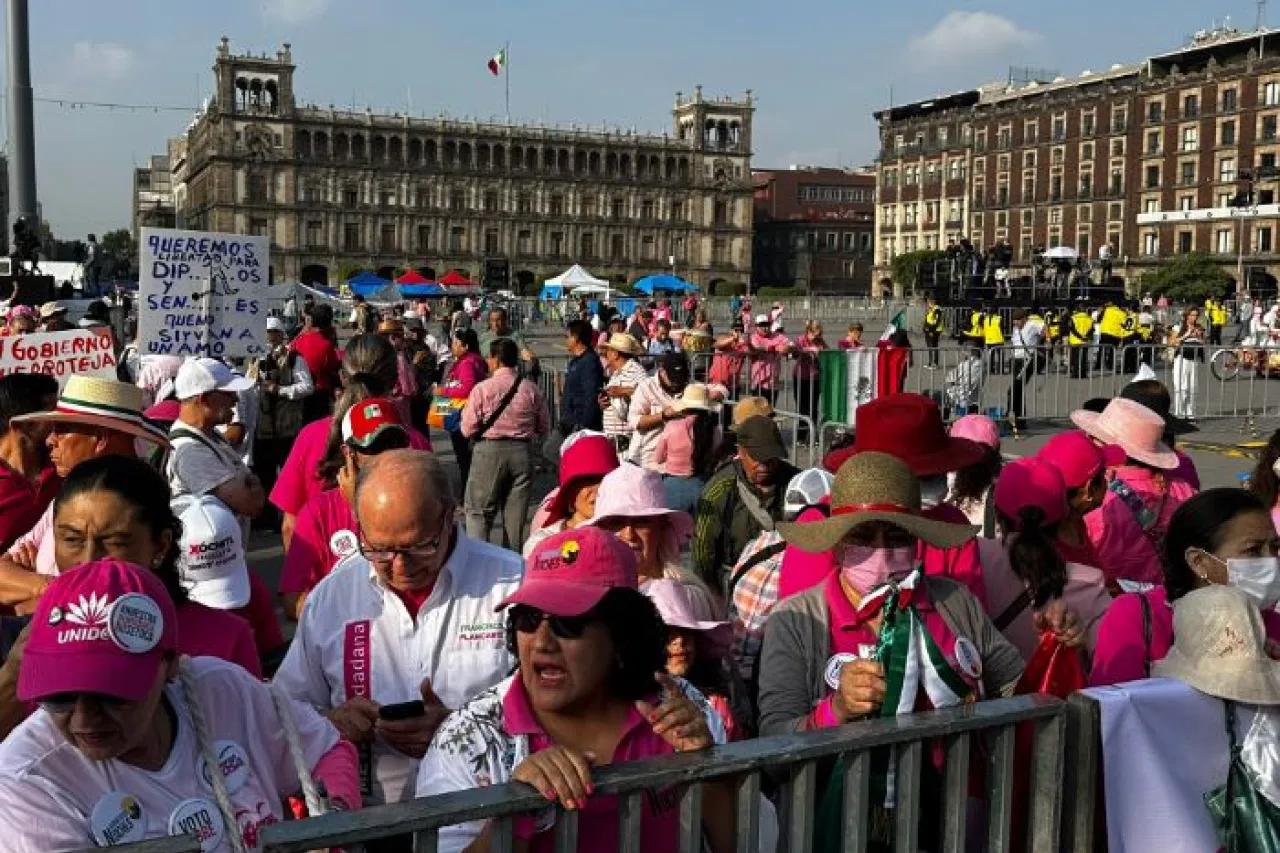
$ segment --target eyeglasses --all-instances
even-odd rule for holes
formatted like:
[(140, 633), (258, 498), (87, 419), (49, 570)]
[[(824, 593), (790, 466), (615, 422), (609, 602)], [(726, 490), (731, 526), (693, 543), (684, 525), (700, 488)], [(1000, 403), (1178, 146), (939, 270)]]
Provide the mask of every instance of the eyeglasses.
[(440, 528), (434, 537), (416, 545), (404, 549), (376, 548), (368, 544), (360, 533), (359, 548), (362, 555), (372, 564), (386, 566), (392, 564), (398, 555), (405, 563), (419, 563), (430, 559), (440, 551), (449, 527), (445, 522), (452, 513), (452, 508), (446, 504), (435, 526)]
[(81, 698), (85, 698), (89, 702), (104, 711), (109, 712), (116, 711), (129, 704), (127, 700), (96, 693), (80, 693), (71, 692), (52, 695), (39, 701), (38, 705), (50, 714), (66, 714), (72, 712)]
[(517, 605), (511, 608), (510, 624), (518, 633), (535, 633), (545, 620), (553, 633), (559, 639), (580, 639), (592, 622), (596, 621), (594, 616), (587, 614), (571, 617), (560, 616), (549, 614), (535, 608), (523, 605)]

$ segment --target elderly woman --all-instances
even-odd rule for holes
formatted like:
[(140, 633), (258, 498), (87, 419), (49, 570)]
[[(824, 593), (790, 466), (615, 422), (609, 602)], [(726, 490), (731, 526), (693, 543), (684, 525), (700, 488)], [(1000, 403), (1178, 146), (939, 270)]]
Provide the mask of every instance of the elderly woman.
[(38, 705), (38, 711), (0, 745), (0, 806), (10, 822), (0, 841), (3, 853), (47, 853), (117, 845), (184, 833), (196, 836), (206, 851), (256, 851), (261, 827), (284, 819), (282, 798), (301, 789), (315, 797), (317, 779), (343, 808), (360, 806), (356, 752), (328, 722), (307, 706), (273, 696), (272, 688), (236, 666), (215, 659), (178, 657), (179, 614), (164, 584), (156, 575), (136, 565), (109, 559), (90, 563), (55, 580), (42, 597), (33, 620), (18, 686), (19, 699)]
[[(524, 782), (567, 810), (579, 810), (578, 851), (614, 849), (620, 833), (617, 797), (592, 794), (592, 768), (678, 752), (698, 751), (724, 740), (724, 731), (703, 696), (683, 681), (661, 673), (666, 659), (666, 632), (655, 606), (638, 591), (636, 553), (599, 529), (585, 527), (560, 533), (542, 543), (527, 561), (528, 571), (519, 589), (499, 606), (507, 610), (507, 643), (519, 662), (516, 674), (467, 703), (444, 722), (419, 768), (417, 795), (421, 797), (512, 781)], [(703, 829), (714, 851), (733, 850), (732, 796), (718, 785), (704, 786)], [(679, 809), (673, 804), (644, 809), (640, 826), (644, 850), (674, 850), (678, 845)], [(473, 822), (443, 829), (439, 841), (440, 851), (480, 853), (493, 849), (492, 825)], [(513, 833), (529, 852), (554, 850), (550, 823), (540, 815), (518, 817)]]
[(603, 478), (618, 467), (620, 463), (612, 439), (603, 433), (581, 430), (569, 436), (561, 445), (558, 472), (559, 485), (548, 494), (534, 515), (530, 534), (523, 547), (523, 555), (527, 558), (539, 543), (557, 533), (578, 527), (588, 522), (594, 514), (599, 489)]

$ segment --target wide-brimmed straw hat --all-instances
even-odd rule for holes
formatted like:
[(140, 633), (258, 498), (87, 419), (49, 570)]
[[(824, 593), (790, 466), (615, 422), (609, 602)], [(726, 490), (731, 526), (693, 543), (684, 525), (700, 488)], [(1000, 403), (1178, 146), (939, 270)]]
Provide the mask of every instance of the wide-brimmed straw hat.
[(919, 480), (903, 460), (885, 453), (863, 452), (849, 458), (836, 473), (831, 498), (831, 518), (803, 523), (781, 523), (776, 526), (784, 540), (802, 550), (819, 554), (831, 550), (852, 530), (869, 522), (885, 521), (929, 544), (941, 548), (957, 547), (975, 536), (979, 528), (968, 525), (954, 524), (926, 518), (921, 514), (922, 506)]
[(644, 355), (644, 350), (636, 339), (632, 335), (625, 333), (615, 333), (610, 335), (606, 342), (602, 348), (616, 351), (627, 355), (636, 356)]
[(671, 409), (678, 412), (689, 411), (709, 411), (711, 407), (708, 388), (705, 384), (693, 383), (685, 387), (680, 397), (672, 403)]
[(110, 379), (84, 376), (71, 376), (60, 394), (55, 409), (14, 417), (10, 422), (17, 423), (43, 422), (48, 423), (76, 423), (120, 432), (166, 447), (170, 445), (166, 433), (144, 416), (145, 392), (134, 385)]
[(53, 317), (66, 314), (68, 312), (68, 308), (56, 302), (46, 302), (39, 308), (39, 315), (41, 319), (49, 319)]
[(1120, 397), (1112, 400), (1101, 413), (1078, 409), (1070, 415), (1073, 423), (1090, 436), (1107, 444), (1119, 445), (1131, 459), (1158, 469), (1173, 470), (1180, 466), (1179, 456), (1162, 441), (1166, 423), (1159, 414), (1135, 401)]
[(1174, 644), (1164, 659), (1154, 664), (1153, 675), (1179, 679), (1199, 691), (1217, 698), (1258, 705), (1280, 705), (1280, 663), (1271, 660), (1265, 651), (1265, 630), (1258, 607), (1246, 593), (1227, 585), (1211, 585), (1186, 594), (1174, 606)]

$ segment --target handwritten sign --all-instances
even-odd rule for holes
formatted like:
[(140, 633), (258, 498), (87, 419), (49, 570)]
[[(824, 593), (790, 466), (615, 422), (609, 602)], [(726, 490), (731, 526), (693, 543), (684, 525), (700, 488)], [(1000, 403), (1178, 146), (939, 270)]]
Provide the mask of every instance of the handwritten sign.
[(215, 357), (240, 357), (257, 356), (266, 353), (265, 331), (269, 260), (267, 237), (153, 228), (142, 228), (140, 245), (139, 350), (143, 354), (204, 355)]
[(38, 373), (54, 376), (62, 387), (72, 374), (116, 379), (117, 360), (110, 330), (106, 328), (93, 328), (0, 337), (0, 377), (16, 373)]

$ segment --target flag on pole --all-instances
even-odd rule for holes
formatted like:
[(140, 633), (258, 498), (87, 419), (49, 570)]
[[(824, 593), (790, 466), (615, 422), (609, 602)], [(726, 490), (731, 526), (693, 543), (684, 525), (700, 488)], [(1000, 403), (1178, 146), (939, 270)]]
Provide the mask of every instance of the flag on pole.
[(505, 48), (500, 51), (488, 61), (488, 68), (491, 74), (498, 77), (506, 64), (506, 50)]
[(905, 309), (900, 309), (894, 316), (879, 340), (884, 341), (890, 340), (894, 334), (898, 331), (906, 328), (906, 324)]

